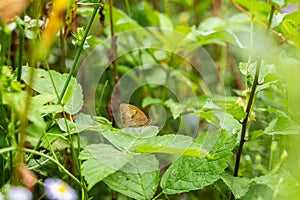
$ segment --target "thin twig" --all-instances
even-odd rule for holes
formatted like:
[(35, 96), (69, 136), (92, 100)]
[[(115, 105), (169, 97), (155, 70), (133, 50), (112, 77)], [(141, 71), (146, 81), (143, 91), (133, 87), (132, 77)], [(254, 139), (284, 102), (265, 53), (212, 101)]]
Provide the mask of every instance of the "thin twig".
[(117, 83), (119, 79), (117, 71), (117, 63), (116, 65), (117, 51), (116, 39), (114, 32), (113, 15), (113, 0), (109, 0), (110, 22), (111, 40), (111, 45), (112, 61), (113, 71), (114, 79), (115, 83)]
[[(243, 119), (242, 124), (242, 128), (240, 141), (236, 157), (234, 172), (234, 176), (237, 177), (238, 175), (239, 168), (240, 162), (241, 157), (244, 143), (246, 142), (245, 138), (248, 124), (251, 113), (251, 109), (254, 103), (254, 101), (257, 85), (259, 85), (258, 79), (262, 63), (262, 58), (258, 58), (258, 60), (256, 68), (255, 75), (248, 102), (247, 101), (246, 113), (246, 117)], [(270, 16), (269, 18), (267, 28), (265, 32), (265, 36), (267, 34), (270, 29), (272, 22), (273, 17), (275, 8), (272, 4), (271, 6)]]

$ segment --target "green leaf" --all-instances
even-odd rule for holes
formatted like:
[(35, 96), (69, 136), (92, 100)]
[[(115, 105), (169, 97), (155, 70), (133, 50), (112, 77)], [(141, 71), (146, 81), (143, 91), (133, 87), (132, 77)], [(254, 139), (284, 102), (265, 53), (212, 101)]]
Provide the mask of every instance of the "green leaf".
[(291, 197), (293, 195), (291, 194), (299, 193), (300, 191), (300, 185), (298, 180), (293, 176), (285, 169), (279, 168), (278, 170), (274, 171), (274, 170), (263, 176), (257, 177), (252, 179), (250, 179), (258, 184), (260, 184), (265, 185), (269, 187), (273, 190), (273, 195), (274, 197), (282, 195), (283, 196), (287, 196)]
[(253, 140), (262, 136), (265, 135), (265, 132), (261, 130), (257, 130), (253, 132), (252, 132), (250, 136), (250, 140)]
[[(114, 20), (113, 19), (114, 24), (113, 25), (115, 29), (116, 32), (119, 32), (131, 30), (142, 28), (141, 26), (124, 12), (121, 10), (117, 8), (113, 7), (113, 16), (112, 16)], [(105, 6), (104, 9), (104, 11), (105, 13), (109, 13), (109, 6)], [(105, 17), (105, 23), (110, 24), (109, 17)]]
[[(72, 77), (69, 85), (67, 89), (68, 93), (67, 95), (65, 95), (62, 101), (63, 102), (65, 103), (65, 111), (70, 114), (75, 114), (82, 108), (83, 102), (83, 98), (82, 89), (79, 83), (77, 83), (76, 79)], [(33, 85), (30, 85), (33, 89), (41, 94), (45, 94), (56, 95), (55, 91), (50, 78), (49, 72), (45, 70), (41, 69), (34, 69), (35, 71), (34, 81)], [(60, 95), (64, 86), (66, 79), (67, 81), (68, 74), (61, 74), (55, 71), (51, 70), (50, 71), (50, 72), (53, 78), (53, 81), (57, 90), (58, 94), (59, 95)], [(32, 68), (24, 66), (23, 65), (22, 72), (22, 78), (26, 84), (30, 84), (29, 81)], [(57, 102), (57, 98), (52, 102), (56, 103)], [(70, 94), (68, 94), (71, 93), (72, 91), (72, 95)]]
[(179, 135), (175, 135), (170, 134), (162, 136), (158, 136), (149, 140), (144, 144), (136, 147), (136, 151), (138, 152), (145, 153), (162, 153), (180, 155), (202, 157), (207, 155), (207, 152), (206, 152), (199, 147), (196, 147), (198, 146), (192, 144), (192, 138), (187, 136)]
[(183, 156), (174, 162), (167, 170), (163, 176), (160, 184), (163, 189), (163, 192), (167, 194), (176, 194), (193, 190), (198, 190), (217, 181), (221, 176), (220, 174), (224, 172), (224, 170), (227, 166), (227, 162), (230, 158), (232, 154), (231, 152), (234, 147), (235, 143), (235, 139), (236, 135), (229, 137), (225, 131), (222, 131), (218, 136), (218, 140), (209, 153), (213, 156), (214, 159), (204, 158), (191, 157), (187, 157)]
[(229, 173), (223, 173), (221, 176), (221, 178), (228, 187), (229, 187), (236, 199), (239, 199), (245, 195), (248, 190), (249, 190), (251, 181), (247, 178), (232, 177), (234, 176), (227, 174)]
[(173, 101), (173, 99), (170, 99), (166, 101), (165, 102), (166, 105), (170, 110), (174, 119), (177, 119), (183, 111), (183, 105), (182, 105), (179, 103)]
[[(77, 130), (76, 125), (77, 124), (73, 122), (68, 120), (64, 121), (66, 120), (63, 118), (60, 118), (56, 119), (56, 121), (59, 127), (62, 131), (66, 132), (70, 131), (70, 133), (79, 133), (79, 130)], [(66, 123), (66, 121), (68, 126), (67, 128)], [(69, 127), (69, 131), (68, 129)]]
[(159, 183), (159, 177), (158, 162), (155, 156), (147, 154), (143, 154), (139, 156), (136, 156), (123, 168), (115, 173), (104, 179), (104, 182), (112, 189), (134, 199), (151, 199), (155, 194), (157, 187)]
[(243, 120), (246, 116), (246, 112), (245, 112), (243, 107), (238, 105), (237, 105), (234, 107), (227, 108), (226, 112), (227, 111), (230, 114), (236, 119), (239, 120)]
[[(269, 87), (271, 83), (277, 82), (272, 79), (265, 82), (265, 80), (268, 76), (272, 74), (276, 74), (275, 66), (273, 65), (266, 64), (265, 62), (262, 62), (262, 64), (258, 79), (258, 83), (263, 85), (259, 85), (257, 90), (256, 92), (262, 91), (261, 90)], [(246, 76), (248, 86), (251, 88), (253, 83), (253, 82), (255, 76), (257, 63), (252, 63), (248, 65), (248, 63), (240, 63), (239, 66), (241, 73)]]
[(172, 22), (168, 16), (162, 13), (158, 13), (159, 23), (160, 21), (160, 27), (163, 29), (169, 30), (173, 30), (174, 27)]
[[(299, 46), (300, 44), (299, 23), (300, 25), (300, 10), (293, 12), (285, 15), (285, 16), (280, 26), (279, 27), (282, 34), (289, 40), (290, 40), (295, 43), (295, 45)], [(294, 5), (295, 7), (297, 6), (295, 5)]]
[(286, 135), (291, 134), (300, 134), (300, 125), (291, 119), (287, 116), (279, 116), (279, 117), (270, 122), (268, 127), (266, 128), (264, 132), (271, 135), (278, 134)]
[[(31, 98), (30, 105), (28, 112), (28, 119), (39, 127), (43, 129), (46, 125), (44, 120), (43, 117), (48, 114), (61, 112), (62, 108), (60, 107), (62, 106), (50, 105), (45, 104), (52, 101), (56, 98), (53, 95), (49, 94), (40, 94), (42, 95), (37, 95)], [(9, 93), (4, 93), (3, 96), (3, 104), (7, 104), (14, 108), (21, 117), (25, 117), (24, 114), (26, 98), (27, 98), (27, 93), (23, 91), (19, 91), (21, 92)]]
[[(88, 187), (90, 188), (96, 183), (111, 174), (120, 169), (125, 165), (132, 159), (134, 155), (129, 153), (119, 151), (110, 145), (104, 144), (91, 144), (93, 145), (86, 146), (85, 149), (80, 152), (79, 159), (85, 160), (82, 166), (83, 174), (86, 180), (90, 186)], [(95, 168), (94, 173), (90, 173), (91, 168)]]
[(143, 126), (145, 127), (129, 128), (124, 128), (120, 130), (120, 133), (122, 133), (130, 135), (137, 138), (148, 138), (156, 136), (159, 132), (159, 130), (157, 126)]
[(262, 20), (267, 21), (267, 18), (270, 11), (270, 7), (268, 3), (266, 2), (259, 1), (253, 0), (235, 0), (236, 3), (245, 8), (249, 11), (256, 14), (255, 16), (261, 19)]
[(96, 159), (95, 158), (91, 158), (82, 163), (82, 174), (85, 178), (88, 184), (88, 189), (90, 190), (94, 185), (102, 180), (106, 177), (115, 172), (116, 170), (106, 166), (107, 165), (104, 165)]
[(146, 127), (132, 128), (124, 128), (119, 131), (105, 131), (100, 133), (112, 144), (117, 148), (123, 151), (134, 151), (135, 147), (148, 142), (147, 138), (149, 138), (153, 137), (158, 134), (159, 131), (157, 126), (147, 126)]
[(144, 108), (149, 105), (156, 104), (162, 104), (163, 102), (162, 100), (157, 98), (153, 98), (149, 96), (147, 96), (147, 97), (143, 99), (142, 106)]

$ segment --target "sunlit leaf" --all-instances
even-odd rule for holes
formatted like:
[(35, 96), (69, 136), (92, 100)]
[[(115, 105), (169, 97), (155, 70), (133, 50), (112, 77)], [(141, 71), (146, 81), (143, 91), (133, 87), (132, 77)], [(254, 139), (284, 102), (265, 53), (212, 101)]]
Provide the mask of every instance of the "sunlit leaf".
[[(52, 75), (55, 86), (53, 85), (48, 72), (42, 69), (35, 69), (34, 75), (35, 73), (33, 85), (30, 85), (33, 89), (41, 94), (49, 94), (57, 96), (54, 87), (55, 87), (58, 93), (58, 95), (60, 95), (64, 86), (66, 79), (67, 81), (68, 74), (61, 74), (55, 71), (51, 70), (50, 71), (51, 75)], [(76, 114), (81, 108), (83, 104), (83, 99), (82, 88), (75, 78), (71, 78), (70, 84), (68, 88), (67, 87), (68, 94), (64, 96), (63, 102), (66, 103), (64, 108), (67, 113), (72, 114)], [(30, 74), (32, 69), (28, 67), (24, 66), (23, 65), (23, 69), (22, 78), (26, 84), (30, 84), (29, 79), (30, 81)], [(57, 97), (55, 102), (53, 103), (57, 102)]]
[(104, 179), (104, 178), (120, 169), (133, 158), (134, 155), (119, 151), (111, 146), (106, 144), (94, 144), (92, 145), (86, 146), (84, 150), (80, 152), (79, 159), (84, 160), (82, 167), (83, 173), (85, 179), (88, 183), (90, 188), (95, 184), (100, 181)]
[(170, 99), (165, 102), (165, 103), (170, 110), (174, 119), (178, 118), (183, 111), (183, 106), (179, 103), (176, 102), (171, 99)]
[(154, 156), (145, 154), (146, 155), (138, 156), (134, 157), (126, 166), (119, 171), (115, 173), (104, 179), (104, 182), (112, 189), (132, 198), (137, 199), (151, 199), (154, 195), (156, 191), (157, 187), (159, 183), (159, 177), (158, 162)]
[(202, 158), (190, 157), (182, 156), (171, 165), (164, 174), (161, 181), (161, 186), (165, 194), (176, 194), (193, 190), (198, 190), (217, 181), (221, 176), (221, 174), (227, 166), (227, 161), (232, 155), (231, 151), (235, 144), (235, 137), (228, 137), (226, 132), (222, 132), (219, 137), (216, 143), (210, 152), (214, 159)]
[(224, 182), (230, 189), (234, 195), (236, 199), (239, 199), (245, 195), (248, 190), (249, 190), (251, 181), (247, 178), (233, 177), (234, 176), (227, 174), (229, 173), (225, 173), (223, 174), (222, 174), (221, 178)]

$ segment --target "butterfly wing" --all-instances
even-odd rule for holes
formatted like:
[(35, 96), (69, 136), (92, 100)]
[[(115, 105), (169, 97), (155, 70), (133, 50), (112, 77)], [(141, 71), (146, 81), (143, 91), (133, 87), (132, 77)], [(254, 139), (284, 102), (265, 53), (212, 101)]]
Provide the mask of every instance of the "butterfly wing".
[(123, 127), (139, 127), (144, 126), (150, 124), (151, 121), (141, 110), (134, 106), (129, 104), (125, 104), (123, 102), (120, 106), (121, 118), (121, 120)]

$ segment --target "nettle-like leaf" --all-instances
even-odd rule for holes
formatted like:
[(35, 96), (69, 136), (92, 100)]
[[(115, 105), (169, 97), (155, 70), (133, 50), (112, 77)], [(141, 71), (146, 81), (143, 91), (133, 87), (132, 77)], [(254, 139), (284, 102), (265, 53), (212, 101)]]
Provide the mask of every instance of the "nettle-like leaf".
[(99, 121), (96, 119), (100, 117), (94, 117), (90, 115), (83, 113), (78, 113), (80, 114), (76, 115), (76, 122), (71, 121), (67, 120), (68, 128), (67, 128), (65, 119), (64, 118), (60, 118), (56, 119), (56, 121), (59, 127), (62, 131), (66, 132), (70, 131), (70, 133), (79, 133), (85, 131), (98, 131), (104, 129), (111, 128), (111, 124), (106, 120)]
[(192, 142), (192, 138), (187, 136), (179, 135), (169, 134), (167, 135), (154, 137), (149, 140), (144, 144), (136, 147), (136, 151), (138, 152), (145, 153), (161, 153), (179, 155), (192, 156), (197, 157), (201, 157), (208, 156), (207, 152), (197, 145)]
[[(57, 113), (62, 111), (62, 110), (61, 106), (53, 105), (47, 105), (46, 103), (53, 101), (56, 97), (50, 94), (40, 94), (42, 95), (37, 95), (31, 98), (31, 100), (28, 112), (28, 118), (31, 122), (35, 123), (35, 125), (43, 129), (46, 125), (44, 120), (43, 117), (44, 116), (51, 113)], [(11, 93), (4, 93), (3, 96), (3, 104), (7, 104), (14, 108), (20, 116), (24, 117), (25, 104), (27, 96), (27, 93), (23, 91), (19, 92)]]
[(98, 182), (104, 179), (104, 178), (120, 169), (125, 165), (132, 159), (134, 155), (129, 153), (119, 151), (110, 145), (104, 144), (91, 144), (93, 145), (86, 146), (84, 150), (80, 152), (79, 159), (84, 160), (82, 167), (82, 173), (88, 184), (89, 190), (93, 186)]
[(193, 190), (198, 190), (204, 187), (213, 183), (219, 179), (227, 166), (227, 161), (232, 156), (232, 152), (231, 152), (235, 145), (236, 135), (228, 136), (227, 132), (223, 131), (218, 135), (218, 139), (217, 141), (209, 153), (213, 158), (213, 159), (205, 157), (201, 158), (195, 157), (189, 157), (183, 156), (174, 162), (167, 170), (163, 176), (160, 184), (163, 189), (163, 192), (167, 194), (176, 194)]
[(159, 174), (158, 161), (154, 155), (146, 154), (142, 154), (135, 157), (126, 165), (120, 170), (115, 173), (104, 179), (104, 182), (112, 189), (132, 198), (137, 199), (151, 199), (154, 195), (157, 189), (159, 182)]
[[(33, 69), (35, 70), (34, 74), (34, 78), (33, 85), (29, 85), (34, 90), (41, 94), (45, 94), (56, 95), (55, 90), (50, 77), (49, 73), (51, 73), (55, 86), (59, 96), (61, 93), (68, 76), (68, 74), (61, 74), (57, 72), (52, 70), (48, 71), (41, 69)], [(64, 109), (67, 113), (71, 114), (75, 114), (82, 108), (83, 102), (83, 96), (82, 89), (81, 85), (77, 82), (75, 78), (71, 78), (71, 80), (64, 97), (62, 101), (65, 103)], [(34, 70), (29, 67), (23, 66), (22, 70), (22, 78), (26, 84), (30, 84), (29, 80), (30, 78), (30, 70)], [(57, 99), (53, 102), (57, 102)]]
[(185, 107), (181, 104), (176, 102), (175, 103), (173, 99), (170, 99), (166, 101), (165, 102), (166, 105), (170, 110), (174, 119), (177, 119), (184, 110), (183, 107)]
[[(258, 92), (269, 87), (270, 87), (271, 84), (276, 82), (277, 80), (273, 78), (274, 77), (268, 79), (268, 77), (274, 74), (276, 74), (275, 66), (274, 65), (270, 65), (263, 62), (261, 68), (258, 79), (258, 83), (261, 85), (258, 85), (256, 92)], [(240, 63), (239, 66), (241, 73), (246, 76), (248, 86), (251, 88), (252, 86), (256, 71), (257, 63), (252, 63), (249, 65), (246, 63)]]
[(241, 106), (235, 105), (237, 106), (227, 108), (227, 113), (231, 114), (235, 119), (239, 120), (243, 120), (246, 116), (246, 112), (245, 112), (243, 107)]
[(223, 181), (230, 189), (236, 199), (239, 199), (244, 196), (247, 192), (249, 190), (251, 181), (247, 178), (234, 177), (231, 175), (227, 173), (223, 173), (221, 177), (221, 178)]
[[(94, 144), (86, 146), (84, 150), (80, 154), (79, 159), (85, 160), (82, 166), (83, 174), (89, 185), (88, 187), (89, 189), (98, 182), (102, 180), (109, 175), (114, 173), (119, 170), (128, 172), (128, 166), (137, 159), (139, 159), (142, 155), (135, 153), (134, 149), (136, 145), (143, 144), (150, 138), (155, 136), (158, 132), (158, 128), (153, 126), (146, 126), (148, 127), (132, 128), (125, 128), (118, 131), (105, 131), (102, 129), (97, 130), (100, 131), (102, 136), (108, 140), (111, 144)], [(147, 164), (147, 162), (143, 161), (143, 168), (148, 172), (152, 172), (158, 169), (152, 165)], [(133, 168), (129, 172), (141, 172), (141, 170), (137, 171), (137, 169)], [(126, 169), (122, 168), (127, 165)]]
[(151, 138), (158, 134), (159, 131), (157, 126), (146, 126), (145, 127), (135, 128), (124, 128), (118, 131), (105, 131), (100, 134), (105, 137), (110, 143), (120, 150), (125, 151), (130, 151), (134, 152), (135, 148), (140, 145), (147, 143), (149, 140), (149, 138)]

